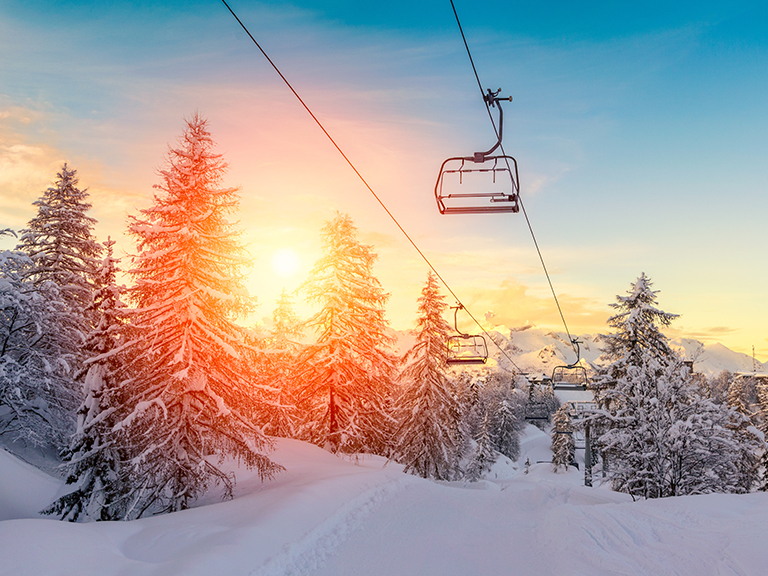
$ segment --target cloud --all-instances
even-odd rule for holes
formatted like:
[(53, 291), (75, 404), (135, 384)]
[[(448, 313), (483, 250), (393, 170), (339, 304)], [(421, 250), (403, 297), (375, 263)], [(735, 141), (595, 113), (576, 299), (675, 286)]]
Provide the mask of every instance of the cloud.
[(716, 342), (725, 337), (737, 334), (743, 330), (736, 328), (724, 326), (707, 327), (703, 328), (696, 327), (674, 326), (665, 330), (665, 333), (671, 338), (675, 338), (679, 337), (696, 339), (705, 343)]
[(32, 204), (51, 183), (65, 156), (60, 151), (49, 145), (40, 143), (31, 144), (16, 130), (21, 125), (28, 125), (39, 121), (40, 115), (35, 111), (15, 106), (0, 109), (0, 228), (8, 227), (16, 229), (23, 227), (33, 214)]
[[(491, 318), (493, 324), (513, 327), (531, 324), (556, 330), (563, 330), (563, 324), (553, 299), (530, 294), (530, 287), (510, 278), (495, 287), (487, 286), (469, 290), (469, 297), (465, 303), (476, 316), (485, 316)], [(592, 299), (562, 294), (558, 298), (571, 334), (594, 333), (606, 330), (606, 323), (609, 313), (605, 305)]]

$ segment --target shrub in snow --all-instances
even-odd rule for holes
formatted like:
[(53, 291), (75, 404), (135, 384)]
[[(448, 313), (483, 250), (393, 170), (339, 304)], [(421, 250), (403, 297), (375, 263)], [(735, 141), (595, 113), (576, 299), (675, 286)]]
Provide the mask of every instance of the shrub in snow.
[(608, 475), (614, 488), (638, 497), (651, 498), (702, 493), (744, 491), (740, 461), (743, 456), (742, 445), (732, 427), (732, 412), (701, 395), (698, 387), (689, 380), (687, 368), (679, 364), (662, 365), (657, 359), (651, 358), (637, 366), (629, 366), (626, 375), (620, 377), (613, 388), (604, 391), (606, 408), (591, 418), (603, 432), (597, 440), (610, 465)]
[(451, 328), (442, 317), (447, 306), (439, 290), (436, 276), (430, 272), (425, 285), (418, 300), (418, 313), (416, 343), (402, 358), (406, 366), (399, 377), (404, 389), (396, 401), (394, 414), (397, 426), (394, 436), (394, 459), (405, 465), (405, 471), (419, 476), (441, 480), (450, 480), (454, 475), (462, 444), (461, 433), (461, 409), (453, 384), (447, 376), (447, 339)]
[(79, 318), (74, 316), (58, 285), (50, 280), (32, 281), (26, 273), (35, 266), (26, 254), (18, 251), (1, 251), (0, 256), (0, 438), (8, 443), (16, 442), (29, 446), (62, 448), (66, 446), (66, 436), (73, 430), (74, 414), (81, 397), (71, 377), (79, 359), (75, 352), (82, 346)]
[(481, 425), (475, 438), (476, 446), (466, 470), (465, 477), (471, 482), (475, 482), (482, 478), (484, 474), (488, 472), (496, 461), (497, 455), (492, 446), (489, 416), (486, 414), (483, 419)]
[(272, 477), (280, 468), (265, 455), (272, 443), (247, 415), (253, 410), (255, 386), (243, 368), (244, 331), (232, 322), (236, 316), (249, 310), (250, 305), (240, 272), (245, 260), (236, 229), (226, 218), (238, 205), (237, 189), (219, 187), (227, 165), (212, 150), (214, 145), (204, 119), (196, 114), (188, 121), (178, 147), (169, 149), (167, 169), (159, 171), (164, 183), (158, 186), (153, 205), (131, 219), (129, 229), (139, 245), (131, 272), (136, 282), (130, 294), (137, 307), (132, 316), (132, 328), (139, 334), (132, 346), (135, 357), (130, 376), (122, 384), (127, 405), (113, 429), (130, 455), (119, 471), (130, 493), (126, 494), (125, 518), (136, 518), (149, 511), (172, 511), (182, 509), (216, 483), (224, 484), (224, 497), (232, 497), (233, 478), (219, 467), (216, 459), (228, 454), (257, 469), (262, 478)]
[(384, 307), (388, 297), (373, 274), (373, 265), (377, 257), (370, 246), (361, 244), (357, 239), (357, 230), (347, 214), (337, 214), (321, 231), (323, 255), (314, 265), (307, 280), (301, 287), (309, 302), (319, 304), (321, 309), (306, 322), (305, 326), (317, 334), (316, 342), (306, 347), (297, 361), (297, 397), (300, 413), (304, 418), (301, 435), (306, 439), (333, 452), (369, 452), (384, 454), (388, 451), (393, 420), (390, 414), (396, 359), (389, 350), (394, 340), (388, 331)]

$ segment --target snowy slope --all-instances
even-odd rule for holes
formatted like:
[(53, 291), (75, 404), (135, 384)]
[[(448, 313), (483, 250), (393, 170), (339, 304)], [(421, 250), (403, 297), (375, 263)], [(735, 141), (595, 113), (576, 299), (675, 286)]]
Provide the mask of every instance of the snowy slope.
[[(0, 523), (0, 574), (19, 575), (58, 574), (97, 575), (204, 574), (249, 575), (417, 575), (421, 576), (548, 575), (763, 575), (768, 556), (764, 542), (768, 534), (768, 494), (699, 496), (640, 502), (602, 487), (584, 488), (579, 471), (554, 474), (549, 464), (536, 462), (549, 458), (547, 434), (528, 426), (519, 463), (499, 462), (485, 480), (475, 484), (431, 482), (402, 474), (400, 466), (373, 457), (355, 462), (338, 458), (299, 441), (280, 440), (274, 457), (288, 469), (274, 481), (262, 485), (252, 474), (240, 472), (235, 501), (207, 505), (180, 513), (125, 523), (68, 524), (48, 519), (7, 520)], [(3, 476), (8, 494), (20, 490), (35, 473), (34, 469)], [(520, 464), (527, 458), (532, 462), (528, 475)]]
[(6, 520), (20, 518), (28, 518), (36, 516), (38, 511), (50, 504), (63, 485), (62, 481), (51, 477), (33, 466), (18, 459), (0, 447), (0, 520)]

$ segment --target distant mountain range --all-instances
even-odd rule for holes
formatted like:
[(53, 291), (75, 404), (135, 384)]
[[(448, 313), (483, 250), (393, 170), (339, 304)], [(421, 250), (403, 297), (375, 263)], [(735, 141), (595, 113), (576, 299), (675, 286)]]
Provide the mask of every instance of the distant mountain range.
[[(532, 326), (526, 326), (517, 328), (496, 327), (488, 331), (496, 342), (522, 371), (534, 376), (546, 375), (551, 376), (554, 367), (574, 362), (576, 357), (565, 333), (549, 331)], [(755, 362), (753, 367), (753, 360), (751, 356), (733, 351), (719, 343), (705, 345), (698, 340), (686, 338), (678, 338), (671, 341), (672, 347), (681, 352), (686, 360), (694, 360), (694, 371), (711, 377), (724, 370), (732, 372), (768, 372), (768, 363)], [(580, 341), (581, 363), (589, 372), (601, 365), (602, 343), (599, 335), (582, 334), (577, 337)], [(507, 369), (515, 368), (496, 346), (488, 341), (489, 365), (495, 364)], [(402, 353), (413, 344), (414, 338), (412, 332), (398, 332), (398, 346)]]

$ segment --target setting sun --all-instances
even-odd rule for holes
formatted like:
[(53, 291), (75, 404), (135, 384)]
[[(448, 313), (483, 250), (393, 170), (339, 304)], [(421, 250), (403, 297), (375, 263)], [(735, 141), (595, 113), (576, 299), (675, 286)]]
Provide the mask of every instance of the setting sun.
[(301, 262), (299, 256), (293, 249), (287, 248), (283, 248), (276, 251), (272, 258), (272, 266), (274, 273), (281, 277), (290, 277), (295, 275), (298, 271)]

